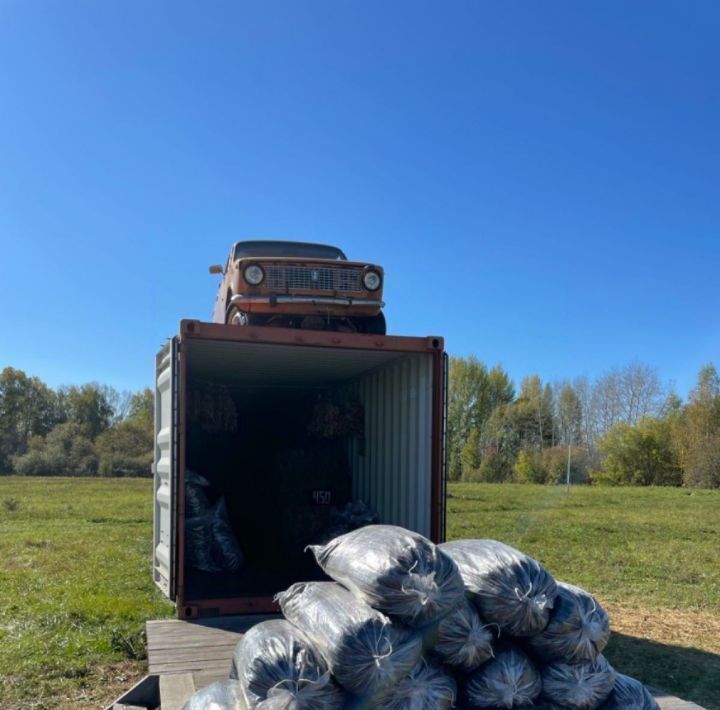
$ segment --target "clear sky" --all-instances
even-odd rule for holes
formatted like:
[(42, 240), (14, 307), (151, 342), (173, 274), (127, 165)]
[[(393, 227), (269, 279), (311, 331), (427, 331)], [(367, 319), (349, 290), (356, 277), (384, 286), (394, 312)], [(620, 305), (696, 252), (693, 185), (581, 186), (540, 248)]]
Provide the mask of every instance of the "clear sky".
[(334, 243), (359, 260), (378, 261), (386, 266), (386, 313), (391, 333), (445, 335), (449, 352), (502, 364), (516, 380), (535, 371), (547, 379), (596, 374), (631, 361), (647, 362), (685, 395), (702, 363), (720, 360), (718, 285), (720, 248), (720, 3), (700, 1), (492, 2), (211, 2), (3, 0), (0, 4), (0, 364), (22, 368), (54, 385), (96, 380), (132, 390), (152, 383), (154, 354), (183, 318), (209, 319), (217, 282), (206, 266), (224, 260), (233, 240), (258, 236)]

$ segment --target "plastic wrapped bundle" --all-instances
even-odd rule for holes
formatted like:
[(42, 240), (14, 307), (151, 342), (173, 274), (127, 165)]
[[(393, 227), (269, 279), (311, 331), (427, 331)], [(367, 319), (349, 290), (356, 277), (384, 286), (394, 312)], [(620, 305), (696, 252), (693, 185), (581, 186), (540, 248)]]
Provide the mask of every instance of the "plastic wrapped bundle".
[(230, 525), (224, 498), (220, 498), (212, 509), (202, 516), (187, 519), (185, 524), (186, 550), (188, 564), (196, 569), (208, 572), (236, 572), (243, 566), (244, 558), (240, 546)]
[(643, 684), (636, 680), (623, 674), (617, 673), (614, 688), (609, 697), (601, 707), (602, 710), (660, 710), (660, 706), (650, 694)]
[(439, 666), (429, 662), (424, 659), (420, 659), (411, 672), (396, 685), (380, 696), (373, 699), (372, 706), (386, 710), (445, 710), (455, 707), (457, 688), (454, 678)]
[(194, 693), (180, 710), (249, 710), (243, 700), (239, 684), (233, 680), (223, 680), (212, 684)]
[(204, 477), (188, 469), (185, 474), (185, 503), (186, 517), (190, 518), (202, 516), (208, 513), (210, 509), (210, 505), (207, 494), (207, 489), (210, 484)]
[(494, 656), (493, 644), (499, 630), (495, 624), (486, 624), (475, 607), (467, 599), (463, 599), (458, 606), (438, 622), (436, 636), (433, 645), (433, 651), (443, 663), (466, 672), (471, 672)]
[(542, 632), (528, 639), (529, 647), (543, 660), (563, 660), (569, 663), (577, 663), (594, 659), (605, 648), (610, 636), (609, 619), (607, 614), (591, 594), (575, 586), (558, 581), (557, 587), (558, 591), (548, 625)]
[(556, 662), (545, 665), (542, 670), (542, 680), (543, 696), (546, 700), (571, 710), (593, 710), (599, 707), (608, 697), (613, 690), (615, 683), (616, 673), (601, 653), (594, 660), (572, 665), (562, 662)]
[(259, 623), (246, 632), (235, 650), (231, 667), (230, 677), (239, 681), (244, 700), (249, 708), (261, 707), (263, 701), (270, 701), (263, 707), (292, 710), (334, 710), (343, 707), (344, 695), (331, 679), (326, 663), (313, 649), (310, 640), (298, 629), (285, 620), (279, 619)]
[(321, 654), (335, 679), (346, 689), (358, 695), (373, 695), (396, 683), (411, 671), (421, 654), (422, 644), (421, 638), (405, 629), (393, 626), (388, 618), (355, 597), (351, 592), (332, 582), (296, 583), (277, 597), (284, 616), (308, 636), (317, 652)]
[(379, 514), (362, 500), (348, 502), (344, 507), (334, 507), (330, 512), (331, 520), (330, 525), (320, 533), (315, 541), (320, 544), (324, 544), (337, 537), (364, 526), (377, 523)]
[(239, 571), (243, 564), (244, 558), (242, 551), (233, 531), (229, 521), (225, 499), (221, 497), (216, 504), (211, 522), (213, 545), (213, 553), (216, 564), (222, 571), (235, 572)]
[(485, 620), (498, 625), (502, 631), (514, 636), (532, 636), (543, 630), (547, 625), (556, 594), (556, 583), (547, 570), (537, 561), (512, 547), (493, 540), (469, 540), (449, 541), (438, 548), (453, 559), (457, 565), (467, 588)]
[(343, 508), (336, 508), (331, 511), (331, 519), (335, 525), (345, 527), (347, 532), (369, 525), (378, 523), (378, 516), (377, 512), (362, 500), (349, 501)]
[(193, 568), (207, 572), (221, 572), (222, 568), (215, 560), (213, 552), (213, 531), (212, 527), (213, 519), (212, 513), (185, 519), (185, 545), (187, 564)]
[(419, 627), (433, 622), (448, 613), (464, 596), (463, 581), (454, 562), (423, 536), (400, 527), (385, 525), (370, 525), (336, 538), (325, 546), (310, 546), (318, 563), (325, 573), (345, 586), (371, 606), (413, 627)]
[(466, 704), (471, 708), (514, 708), (532, 705), (539, 696), (542, 686), (540, 674), (528, 656), (518, 649), (508, 647), (496, 654), (495, 658), (479, 668), (468, 678), (464, 693)]

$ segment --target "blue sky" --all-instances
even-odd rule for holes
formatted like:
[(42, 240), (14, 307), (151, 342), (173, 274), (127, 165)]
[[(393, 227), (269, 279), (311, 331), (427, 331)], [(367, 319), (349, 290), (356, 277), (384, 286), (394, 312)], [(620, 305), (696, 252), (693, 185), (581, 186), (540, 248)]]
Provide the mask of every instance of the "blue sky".
[(647, 362), (685, 395), (702, 363), (719, 360), (718, 268), (720, 261), (720, 8), (716, 2), (287, 2), (31, 2), (7, 0), (0, 7), (0, 364), (19, 367), (55, 385), (96, 380), (132, 390), (152, 383), (154, 353), (184, 317), (209, 319), (216, 283), (206, 266), (223, 260), (233, 240), (260, 236), (336, 243), (354, 258), (385, 264), (388, 329), (395, 334), (444, 334), (449, 352), (503, 365), (516, 380), (535, 371), (547, 379), (596, 374), (631, 361)]

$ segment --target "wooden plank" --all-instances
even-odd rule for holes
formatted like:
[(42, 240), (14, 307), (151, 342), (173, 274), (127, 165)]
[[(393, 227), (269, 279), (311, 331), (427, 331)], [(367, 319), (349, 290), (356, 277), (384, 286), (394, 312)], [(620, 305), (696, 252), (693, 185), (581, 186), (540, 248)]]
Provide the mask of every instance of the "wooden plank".
[(217, 681), (228, 679), (227, 670), (223, 671), (218, 669), (214, 670), (210, 669), (205, 669), (201, 671), (195, 671), (193, 674), (195, 684), (197, 688), (205, 687)]
[(203, 649), (185, 649), (174, 654), (170, 654), (162, 656), (154, 656), (152, 666), (149, 667), (151, 673), (157, 672), (154, 669), (160, 666), (168, 664), (188, 662), (192, 662), (196, 664), (203, 661), (213, 661), (220, 660), (229, 662), (233, 655), (234, 647), (212, 647)]
[(149, 672), (162, 675), (172, 673), (202, 673), (202, 687), (214, 680), (227, 678), (234, 650), (244, 631), (255, 622), (256, 618), (238, 617), (230, 617), (197, 621), (168, 620), (152, 621), (147, 623), (148, 660)]
[(154, 656), (171, 656), (177, 653), (181, 653), (185, 651), (194, 651), (199, 653), (205, 649), (212, 648), (216, 648), (229, 649), (232, 654), (239, 640), (239, 638), (230, 642), (207, 644), (197, 643), (193, 642), (185, 644), (179, 644), (174, 647), (168, 648), (156, 648), (151, 650)]
[(691, 702), (682, 700), (676, 697), (668, 695), (662, 691), (655, 689), (650, 689), (661, 710), (705, 710), (700, 706)]
[(196, 690), (193, 675), (187, 672), (182, 673), (168, 674), (161, 675), (159, 680), (160, 688), (160, 697), (162, 710), (180, 710)]

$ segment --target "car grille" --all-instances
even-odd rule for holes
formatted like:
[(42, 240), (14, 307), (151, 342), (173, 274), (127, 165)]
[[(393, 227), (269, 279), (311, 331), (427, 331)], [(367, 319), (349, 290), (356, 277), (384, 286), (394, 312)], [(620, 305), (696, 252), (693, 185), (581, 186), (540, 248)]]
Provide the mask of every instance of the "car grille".
[(304, 290), (350, 292), (362, 292), (361, 270), (344, 267), (322, 267), (275, 265), (263, 265), (266, 278), (264, 287), (283, 291)]

